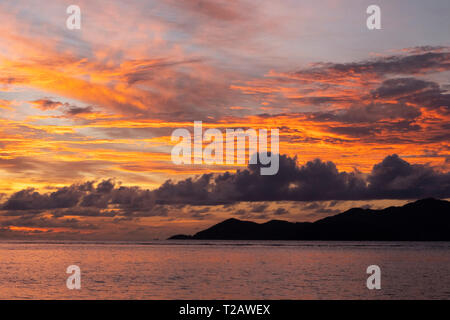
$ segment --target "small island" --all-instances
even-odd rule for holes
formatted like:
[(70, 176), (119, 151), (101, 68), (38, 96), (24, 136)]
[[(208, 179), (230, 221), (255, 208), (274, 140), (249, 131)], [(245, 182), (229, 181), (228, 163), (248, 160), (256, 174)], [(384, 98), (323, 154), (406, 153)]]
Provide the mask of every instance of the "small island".
[(291, 222), (279, 220), (273, 220), (261, 224), (249, 221), (243, 221), (231, 218), (193, 235), (176, 235), (169, 238), (169, 240), (324, 240), (367, 241), (450, 241), (450, 201), (429, 198), (412, 202), (400, 207), (390, 207), (380, 210), (353, 208), (342, 213), (313, 222)]

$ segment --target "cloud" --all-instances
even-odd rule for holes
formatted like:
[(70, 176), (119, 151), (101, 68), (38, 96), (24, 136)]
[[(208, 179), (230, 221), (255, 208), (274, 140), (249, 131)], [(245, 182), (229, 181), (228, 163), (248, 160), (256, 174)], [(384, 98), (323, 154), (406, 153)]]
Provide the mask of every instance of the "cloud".
[[(349, 172), (339, 171), (333, 162), (325, 162), (319, 159), (308, 162), (304, 165), (298, 166), (296, 159), (281, 154), (279, 174), (272, 176), (261, 176), (258, 165), (251, 165), (246, 169), (233, 173), (227, 172), (223, 174), (204, 174), (197, 178), (190, 178), (176, 182), (169, 180), (155, 190), (148, 190), (137, 187), (124, 187), (110, 179), (96, 183), (92, 181), (60, 188), (54, 192), (43, 194), (31, 189), (22, 190), (13, 194), (3, 203), (1, 208), (5, 215), (36, 214), (45, 210), (54, 211), (54, 216), (70, 215), (89, 216), (167, 216), (167, 210), (164, 205), (180, 204), (185, 205), (214, 205), (241, 202), (265, 202), (249, 206), (249, 214), (266, 212), (269, 201), (311, 201), (344, 200), (401, 199), (413, 199), (429, 197), (446, 198), (450, 197), (450, 173), (437, 171), (428, 165), (410, 164), (396, 155), (387, 156), (382, 162), (375, 165), (369, 175), (364, 175), (357, 171)], [(281, 216), (285, 211), (278, 210), (274, 213)], [(248, 214), (246, 209), (239, 214)], [(202, 214), (208, 211), (200, 211), (196, 214)]]
[(63, 103), (57, 101), (53, 101), (49, 99), (38, 99), (40, 100), (31, 101), (31, 102), (35, 107), (44, 111), (50, 110), (54, 110), (64, 105)]
[(277, 216), (288, 214), (287, 213), (289, 212), (284, 208), (280, 208), (282, 207), (278, 208), (272, 213)]
[[(357, 171), (351, 172), (339, 171), (333, 162), (325, 162), (319, 159), (307, 162), (304, 166), (297, 166), (296, 158), (292, 158), (282, 155), (280, 159), (280, 169), (278, 174), (274, 176), (261, 176), (258, 169), (258, 165), (251, 165), (245, 170), (240, 170), (235, 173), (227, 173), (215, 176), (203, 175), (197, 180), (188, 179), (177, 183), (166, 182), (162, 190), (170, 190), (171, 194), (177, 195), (173, 200), (179, 202), (186, 202), (190, 204), (203, 203), (213, 204), (230, 202), (251, 201), (308, 201), (343, 200), (398, 199), (411, 199), (427, 197), (434, 197), (443, 198), (450, 197), (450, 173), (437, 171), (430, 166), (410, 164), (396, 155), (387, 156), (381, 163), (374, 166), (370, 174), (364, 175)], [(156, 198), (160, 201), (172, 201), (169, 197), (159, 197), (156, 189)], [(193, 192), (187, 192), (191, 185)]]
[(448, 111), (450, 107), (450, 94), (446, 94), (444, 90), (435, 82), (422, 80), (413, 78), (397, 78), (395, 79), (389, 79), (383, 82), (380, 87), (372, 92), (373, 98), (391, 99), (393, 98), (397, 99), (400, 103), (407, 103), (414, 104), (417, 106), (434, 109), (443, 107)]
[(265, 211), (269, 206), (270, 205), (266, 203), (262, 203), (260, 204), (256, 204), (251, 207), (251, 212), (260, 213), (265, 212)]
[[(54, 192), (42, 194), (30, 188), (12, 194), (2, 205), (2, 209), (10, 214), (19, 211), (15, 214), (22, 214), (28, 211), (32, 213), (40, 213), (45, 210), (54, 211), (56, 216), (67, 215), (92, 216), (108, 216), (120, 214), (124, 215), (133, 214), (138, 214), (142, 211), (146, 211), (148, 215), (152, 215), (151, 210), (155, 204), (152, 192), (136, 187), (125, 187), (116, 185), (112, 180), (104, 180), (95, 185), (95, 181), (91, 181), (81, 184), (74, 184), (70, 186), (60, 188)], [(102, 209), (107, 209), (108, 206), (117, 207), (119, 210), (115, 212), (111, 211), (105, 213)], [(56, 209), (71, 209), (67, 211), (55, 210)]]
[(79, 220), (74, 218), (66, 219), (53, 218), (43, 217), (25, 216), (21, 216), (21, 217), (9, 220), (3, 221), (0, 224), (0, 226), (4, 227), (8, 227), (12, 226), (16, 227), (37, 228), (57, 228), (80, 229), (84, 229), (95, 230), (99, 228), (97, 225), (87, 223), (83, 223)]
[(169, 3), (173, 5), (180, 6), (184, 9), (186, 9), (193, 13), (215, 20), (232, 22), (233, 21), (243, 19), (245, 18), (243, 8), (243, 1), (228, 1), (220, 0), (216, 1), (196, 0), (177, 1), (169, 0), (165, 0)]
[(326, 79), (346, 79), (350, 80), (363, 75), (385, 76), (390, 75), (416, 75), (442, 71), (445, 70), (450, 70), (450, 55), (449, 48), (445, 47), (446, 51), (437, 52), (433, 51), (415, 53), (411, 53), (406, 55), (397, 55), (381, 57), (360, 62), (342, 63), (315, 63), (313, 67), (295, 72), (291, 74), (292, 76), (305, 81), (320, 81)]
[(73, 106), (69, 108), (64, 112), (69, 115), (74, 116), (82, 114), (91, 113), (93, 112), (93, 108), (91, 106), (85, 107), (73, 107)]
[[(308, 143), (319, 141), (335, 145), (363, 143), (367, 146), (374, 143), (388, 145), (409, 143), (430, 144), (448, 141), (448, 129), (445, 125), (450, 114), (450, 95), (442, 82), (436, 75), (441, 75), (450, 70), (450, 47), (425, 47), (407, 49), (395, 55), (378, 57), (371, 59), (346, 63), (337, 63), (319, 62), (291, 72), (269, 72), (266, 77), (243, 82), (231, 87), (253, 98), (267, 101), (267, 105), (273, 106), (270, 116), (278, 121), (284, 117), (291, 118), (292, 126), (286, 125), (287, 128), (300, 127), (306, 128), (304, 132), (321, 132), (319, 137), (304, 134), (304, 139), (300, 132), (292, 132), (291, 139)], [(268, 116), (260, 114), (261, 118)]]
[(425, 165), (414, 164), (410, 164), (396, 155), (386, 157), (381, 163), (374, 166), (372, 171), (367, 180), (369, 184), (368, 190), (368, 194), (373, 195), (373, 198), (380, 199), (390, 198), (395, 199), (406, 199), (430, 197), (445, 198), (450, 197), (450, 172), (440, 173)]
[(211, 198), (211, 190), (213, 179), (213, 174), (202, 174), (198, 179), (189, 178), (175, 183), (170, 180), (168, 180), (162, 184), (159, 188), (154, 191), (157, 203), (168, 204), (178, 203), (197, 204), (201, 204), (210, 202), (214, 203)]
[(385, 80), (377, 89), (372, 92), (373, 98), (387, 98), (400, 97), (425, 90), (430, 89), (434, 90), (440, 87), (435, 83), (430, 81), (426, 81), (414, 78), (397, 78)]
[(309, 118), (315, 121), (320, 121), (348, 123), (356, 124), (357, 123), (374, 123), (381, 120), (408, 119), (415, 119), (421, 115), (420, 110), (416, 107), (401, 103), (402, 104), (384, 103), (371, 103), (371, 104), (360, 106), (353, 106), (347, 109), (333, 112), (319, 112), (311, 114)]
[(93, 113), (95, 109), (91, 106), (83, 107), (74, 106), (69, 104), (70, 103), (65, 103), (48, 99), (41, 99), (37, 100), (31, 101), (31, 104), (37, 108), (44, 111), (60, 109), (67, 117), (72, 117), (85, 114)]
[(82, 196), (87, 193), (92, 192), (92, 182), (87, 182), (80, 185), (74, 185), (67, 187), (63, 187), (52, 193), (48, 194), (42, 194), (36, 191), (32, 188), (25, 189), (15, 193), (3, 204), (2, 209), (11, 211), (22, 210), (35, 210), (54, 209), (74, 207)]

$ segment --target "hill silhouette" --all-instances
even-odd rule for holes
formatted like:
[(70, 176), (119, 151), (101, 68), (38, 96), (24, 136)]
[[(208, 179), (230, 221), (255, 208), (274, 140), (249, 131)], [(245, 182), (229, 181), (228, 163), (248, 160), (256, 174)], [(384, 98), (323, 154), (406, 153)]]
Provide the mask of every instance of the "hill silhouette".
[(299, 222), (295, 223), (286, 221), (274, 220), (261, 224), (249, 221), (243, 221), (232, 218), (215, 225), (192, 236), (182, 235), (174, 236), (168, 239), (229, 240), (336, 240), (403, 241), (450, 241), (450, 202), (431, 198), (421, 200), (398, 207), (390, 207), (380, 210), (353, 208), (342, 213), (313, 222)]

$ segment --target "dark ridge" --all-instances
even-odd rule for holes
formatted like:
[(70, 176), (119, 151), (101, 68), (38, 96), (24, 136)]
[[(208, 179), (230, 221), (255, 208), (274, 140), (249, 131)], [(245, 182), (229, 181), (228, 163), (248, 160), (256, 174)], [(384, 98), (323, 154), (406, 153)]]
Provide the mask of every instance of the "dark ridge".
[(401, 207), (390, 207), (380, 210), (353, 208), (342, 213), (322, 219), (312, 223), (308, 222), (299, 222), (295, 223), (279, 220), (273, 220), (260, 224), (249, 221), (242, 221), (234, 218), (228, 219), (205, 230), (199, 232), (192, 236), (180, 235), (174, 236), (168, 239), (228, 240), (349, 240), (360, 241), (364, 240), (373, 241), (450, 241), (450, 202), (429, 198), (409, 203)]
[(180, 235), (175, 235), (169, 238), (171, 240), (184, 240), (193, 239), (193, 237), (188, 235), (178, 234)]

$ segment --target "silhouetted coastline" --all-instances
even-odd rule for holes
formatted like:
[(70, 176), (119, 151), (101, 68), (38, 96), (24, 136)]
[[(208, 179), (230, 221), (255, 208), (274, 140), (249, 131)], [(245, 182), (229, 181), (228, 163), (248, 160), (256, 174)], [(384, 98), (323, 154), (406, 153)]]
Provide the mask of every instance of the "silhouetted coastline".
[(172, 240), (338, 240), (361, 241), (450, 241), (450, 202), (430, 198), (409, 203), (401, 207), (390, 207), (380, 210), (353, 208), (342, 213), (313, 222), (292, 222), (277, 220), (273, 220), (260, 224), (249, 221), (244, 221), (233, 218), (226, 220), (207, 229), (199, 232), (192, 236), (186, 235), (176, 235), (168, 238)]

